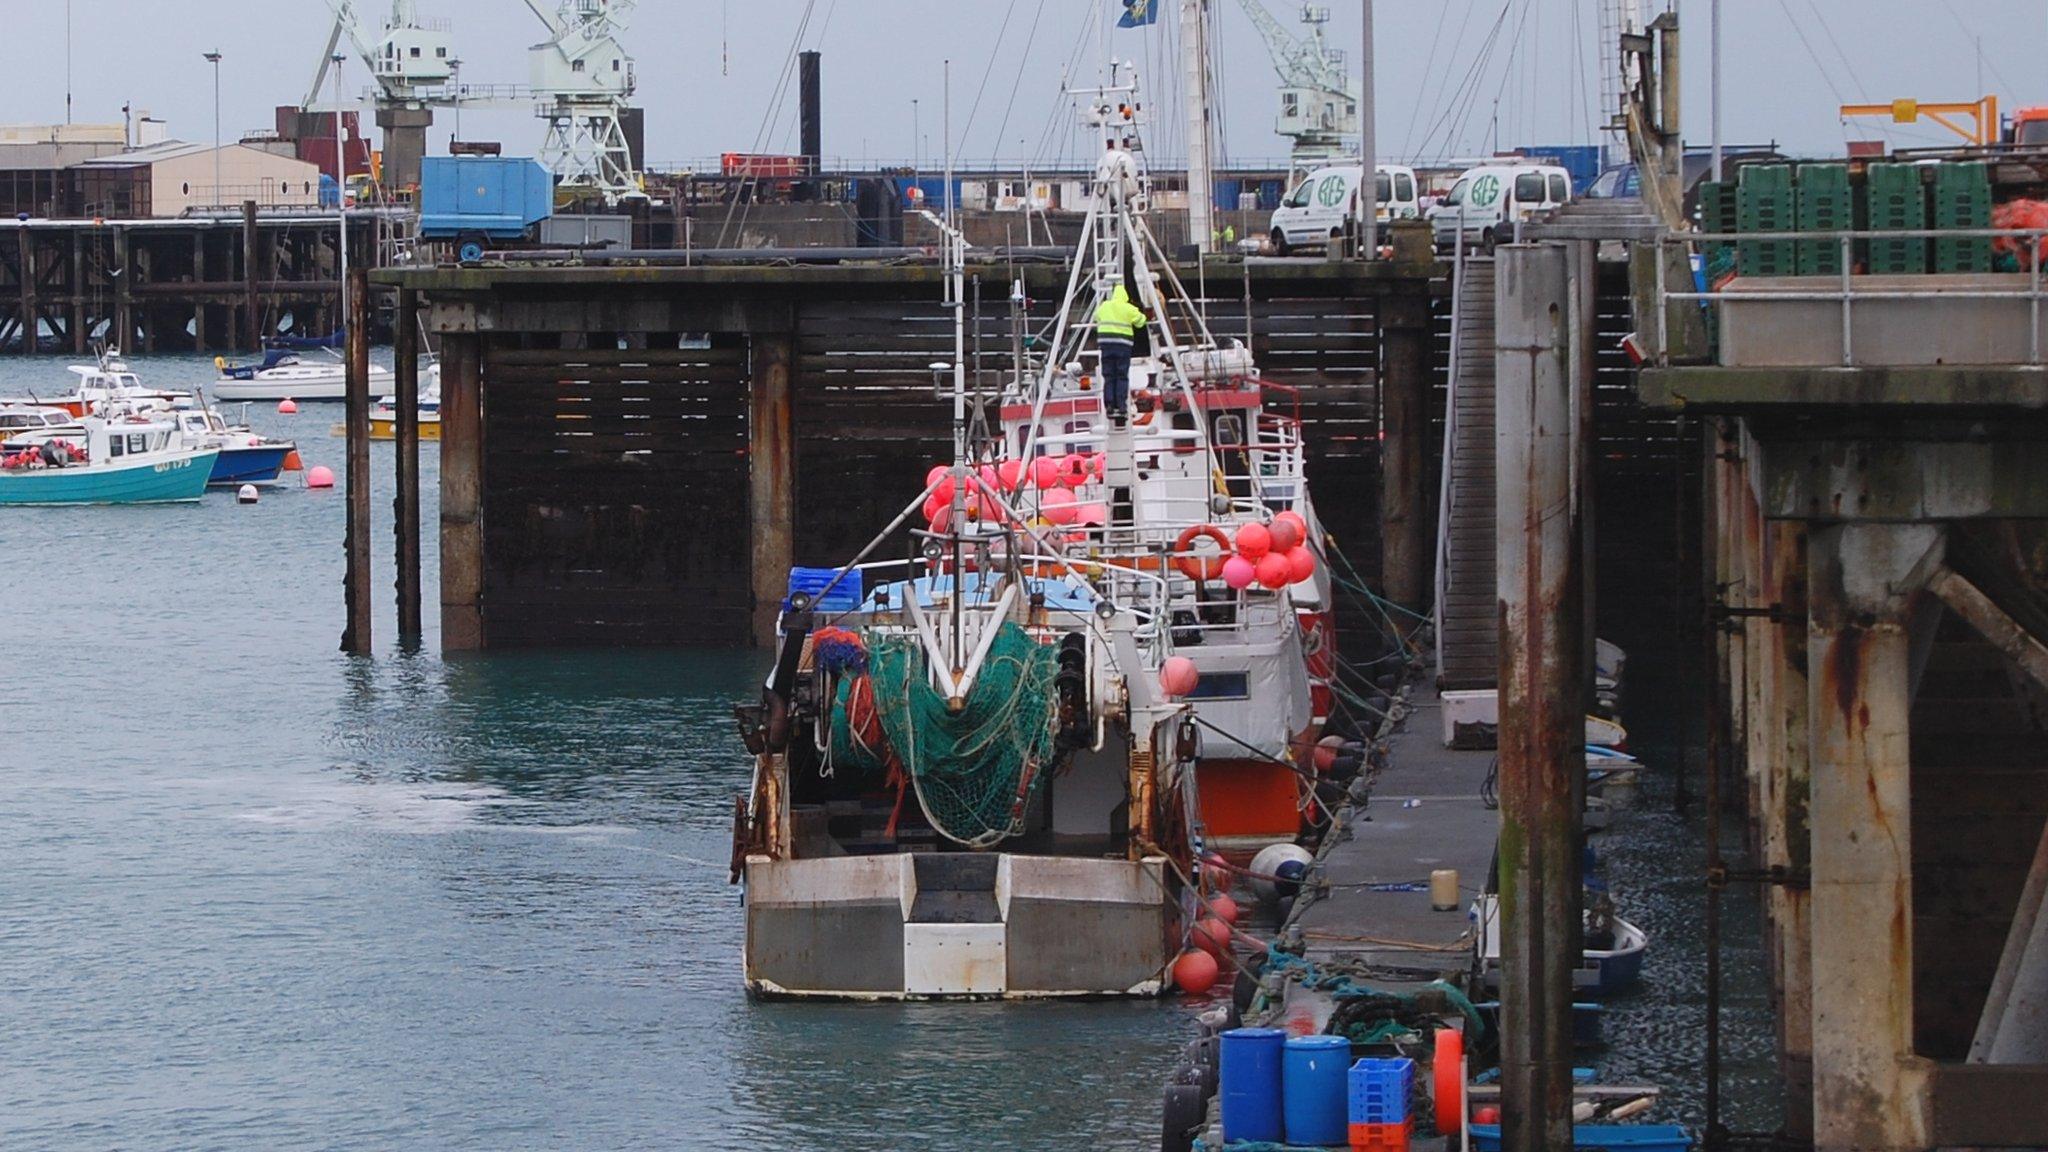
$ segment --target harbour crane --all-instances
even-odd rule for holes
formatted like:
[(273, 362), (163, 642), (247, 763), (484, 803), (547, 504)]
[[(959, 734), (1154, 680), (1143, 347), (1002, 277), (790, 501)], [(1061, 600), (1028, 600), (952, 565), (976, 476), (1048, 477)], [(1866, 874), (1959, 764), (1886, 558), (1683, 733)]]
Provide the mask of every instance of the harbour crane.
[(547, 28), (548, 38), (529, 50), (530, 78), (538, 116), (548, 122), (539, 160), (557, 174), (559, 186), (564, 192), (601, 195), (608, 205), (644, 194), (620, 116), (635, 88), (634, 62), (618, 40), (636, 0), (561, 0), (551, 13), (540, 0), (525, 0), (526, 5)]
[[(450, 104), (452, 96), (444, 89), (453, 72), (452, 38), (447, 21), (420, 17), (412, 0), (394, 0), (375, 40), (365, 34), (353, 0), (326, 0), (334, 18), (327, 44), (301, 109), (311, 110), (318, 101), (332, 62), (344, 38), (375, 79), (375, 121), (384, 134), (381, 183), (399, 189), (417, 184), (433, 106)], [(338, 118), (344, 109), (334, 109)]]
[(1323, 29), (1330, 19), (1330, 8), (1304, 3), (1300, 8), (1300, 22), (1308, 31), (1299, 37), (1286, 30), (1260, 0), (1240, 0), (1241, 5), (1266, 43), (1281, 82), (1279, 111), (1275, 132), (1292, 140), (1291, 164), (1298, 171), (1313, 168), (1339, 155), (1347, 138), (1358, 134), (1358, 85), (1347, 73), (1345, 53), (1327, 46)]

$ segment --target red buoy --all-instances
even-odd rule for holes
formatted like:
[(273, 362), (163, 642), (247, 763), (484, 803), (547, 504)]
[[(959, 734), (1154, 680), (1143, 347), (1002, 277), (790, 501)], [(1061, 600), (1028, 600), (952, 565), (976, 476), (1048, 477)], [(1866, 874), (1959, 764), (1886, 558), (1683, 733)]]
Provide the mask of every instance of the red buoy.
[(1208, 900), (1208, 908), (1213, 916), (1227, 924), (1234, 926), (1238, 919), (1240, 911), (1234, 899), (1226, 893), (1220, 892)]
[(1220, 974), (1220, 965), (1215, 957), (1200, 949), (1190, 948), (1179, 955), (1173, 963), (1171, 972), (1174, 983), (1182, 991), (1190, 995), (1199, 995), (1207, 992), (1214, 986)]
[(288, 397), (280, 401), (277, 407), (278, 413), (284, 415), (296, 414), (298, 409), (295, 401)]
[(1235, 538), (1235, 548), (1238, 555), (1255, 562), (1267, 555), (1272, 546), (1272, 539), (1269, 531), (1264, 525), (1256, 523), (1248, 523), (1238, 529)]
[(1212, 916), (1200, 920), (1195, 926), (1192, 933), (1192, 942), (1199, 948), (1219, 958), (1227, 951), (1231, 934), (1231, 927), (1222, 920)]

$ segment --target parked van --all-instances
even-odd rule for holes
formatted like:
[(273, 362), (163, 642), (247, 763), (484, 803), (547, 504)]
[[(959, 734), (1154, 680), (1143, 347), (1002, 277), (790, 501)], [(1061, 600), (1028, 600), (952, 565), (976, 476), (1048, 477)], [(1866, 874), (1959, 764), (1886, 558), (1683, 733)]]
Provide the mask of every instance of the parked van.
[(1513, 241), (1517, 225), (1538, 212), (1557, 208), (1571, 200), (1571, 181), (1566, 169), (1554, 165), (1506, 164), (1470, 168), (1428, 214), (1439, 249), (1453, 248), (1462, 218), (1466, 242), (1490, 250), (1495, 242)]
[[(1358, 185), (1362, 168), (1358, 164), (1323, 167), (1310, 172), (1289, 194), (1272, 214), (1269, 235), (1273, 254), (1286, 255), (1296, 248), (1323, 247), (1344, 234), (1346, 221), (1356, 216)], [(1419, 217), (1418, 182), (1413, 168), (1385, 164), (1377, 167), (1377, 218), (1381, 221)]]

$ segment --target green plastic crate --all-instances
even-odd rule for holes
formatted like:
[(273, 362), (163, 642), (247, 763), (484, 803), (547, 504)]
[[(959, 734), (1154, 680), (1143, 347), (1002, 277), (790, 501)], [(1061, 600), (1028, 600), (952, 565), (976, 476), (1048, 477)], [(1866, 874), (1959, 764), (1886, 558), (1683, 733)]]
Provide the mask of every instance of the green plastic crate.
[[(1798, 166), (1796, 185), (1796, 218), (1798, 231), (1847, 231), (1853, 226), (1853, 202), (1847, 165), (1837, 163), (1807, 163)], [(1796, 242), (1795, 265), (1799, 275), (1840, 275), (1843, 265), (1842, 243), (1835, 240), (1802, 240)]]
[[(1865, 196), (1868, 226), (1871, 231), (1926, 229), (1926, 197), (1919, 166), (1893, 163), (1872, 163), (1866, 170)], [(1873, 274), (1914, 274), (1927, 272), (1929, 245), (1924, 237), (1874, 238), (1867, 243), (1867, 270)]]
[[(1735, 207), (1735, 185), (1725, 181), (1703, 180), (1698, 185), (1698, 213), (1700, 230), (1707, 233), (1729, 234), (1738, 231)], [(1735, 245), (1731, 243), (1710, 241), (1701, 244), (1712, 283), (1733, 270)]]
[[(1974, 162), (1945, 162), (1935, 167), (1932, 191), (1932, 227), (1939, 229), (1983, 229), (1991, 227), (1991, 191), (1987, 164)], [(1991, 243), (1989, 237), (1936, 237), (1933, 246), (1933, 269), (1939, 273), (1965, 273), (1988, 272), (1991, 267)]]
[[(1737, 231), (1746, 234), (1793, 230), (1795, 220), (1795, 199), (1791, 165), (1746, 165), (1739, 172), (1736, 200)], [(1791, 241), (1745, 240), (1738, 242), (1737, 265), (1739, 274), (1747, 276), (1786, 276), (1795, 272), (1794, 246)]]

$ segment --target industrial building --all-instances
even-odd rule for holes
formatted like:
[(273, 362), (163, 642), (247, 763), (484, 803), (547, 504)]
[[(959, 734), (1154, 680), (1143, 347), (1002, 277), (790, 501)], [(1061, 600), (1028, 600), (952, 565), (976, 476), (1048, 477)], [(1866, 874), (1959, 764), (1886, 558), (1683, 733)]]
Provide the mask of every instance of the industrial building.
[(83, 160), (72, 167), (74, 203), (78, 214), (113, 218), (176, 217), (193, 210), (254, 201), (264, 208), (319, 206), (321, 173), (315, 164), (243, 144), (213, 145), (168, 141), (157, 145)]

